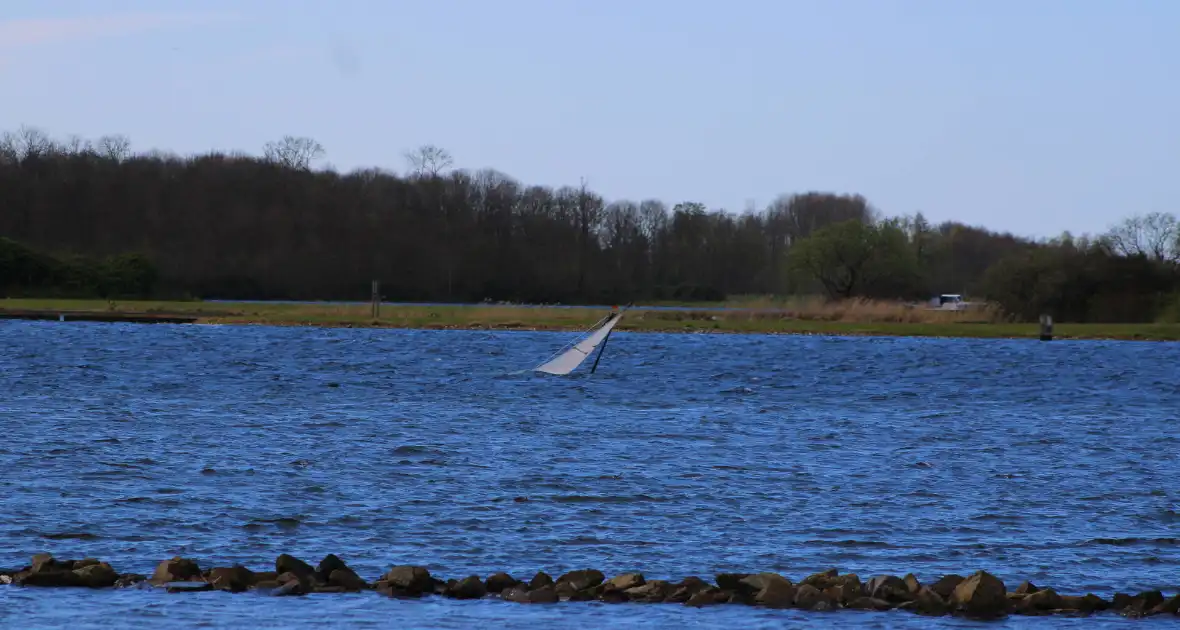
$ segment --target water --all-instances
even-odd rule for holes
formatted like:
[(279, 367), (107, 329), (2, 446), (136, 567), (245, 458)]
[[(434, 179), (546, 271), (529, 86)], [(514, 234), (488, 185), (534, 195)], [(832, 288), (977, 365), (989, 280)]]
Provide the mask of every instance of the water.
[[(284, 551), (314, 562), (335, 552), (370, 581), (395, 564), (422, 564), (443, 578), (508, 571), (520, 577), (593, 566), (609, 574), (639, 569), (650, 578), (708, 577), (719, 571), (775, 570), (795, 579), (832, 567), (862, 575), (913, 572), (924, 581), (985, 568), (1015, 587), (1023, 578), (1070, 593), (1180, 589), (1180, 439), (1178, 432), (1180, 344), (616, 333), (595, 376), (548, 377), (515, 372), (541, 361), (571, 338), (557, 333), (371, 330), (34, 322), (1, 322), (0, 327), (0, 468), (0, 566), (23, 566), (34, 552), (109, 560), (119, 571), (149, 573), (159, 561), (177, 555), (196, 558), (203, 567), (239, 562), (263, 571)], [(399, 621), (421, 627), (517, 626), (584, 627), (652, 626), (783, 627), (837, 618), (743, 607), (615, 606), (586, 603), (542, 607), (491, 601), (394, 601), (371, 593), (284, 598), (216, 593), (173, 595), (136, 590), (97, 592), (0, 587), (0, 618), (40, 627), (154, 623), (163, 617), (211, 627), (319, 627), (330, 620), (354, 627)], [(839, 623), (869, 626), (967, 624), (956, 620), (845, 611)], [(1005, 625), (1061, 626), (1080, 622), (1062, 618), (1012, 618)]]

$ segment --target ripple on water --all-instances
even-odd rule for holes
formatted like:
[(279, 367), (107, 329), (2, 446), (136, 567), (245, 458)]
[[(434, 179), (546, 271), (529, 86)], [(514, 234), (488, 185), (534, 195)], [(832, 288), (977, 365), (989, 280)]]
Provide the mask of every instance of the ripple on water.
[[(1177, 374), (1180, 346), (1173, 344), (935, 340), (768, 336), (617, 334), (594, 377), (553, 378), (517, 372), (569, 341), (563, 334), (226, 327), (143, 326), (1, 322), (0, 370), (0, 417), (8, 420), (0, 463), (8, 471), (0, 520), (0, 566), (25, 564), (34, 551), (111, 560), (120, 570), (149, 572), (157, 561), (182, 553), (210, 564), (268, 566), (284, 551), (312, 560), (337, 552), (370, 579), (394, 563), (421, 563), (442, 576), (596, 568), (676, 578), (725, 570), (778, 570), (795, 577), (833, 567), (865, 574), (914, 572), (921, 580), (983, 567), (1012, 582), (1027, 578), (1065, 590), (1104, 593), (1173, 586), (1180, 564), (1177, 436), (1171, 427), (1180, 402)], [(298, 602), (204, 596), (169, 598), (142, 592), (54, 594), (0, 588), (0, 604), (43, 627), (117, 616), (137, 626), (175, 615), (212, 627), (247, 627), (266, 617), (382, 622), (394, 616), (424, 625), (618, 626), (618, 608), (587, 606), (558, 612), (485, 603), (400, 602), (364, 597)], [(643, 609), (627, 612), (648, 626), (808, 623), (791, 611)], [(849, 615), (848, 623), (930, 625), (931, 620)]]

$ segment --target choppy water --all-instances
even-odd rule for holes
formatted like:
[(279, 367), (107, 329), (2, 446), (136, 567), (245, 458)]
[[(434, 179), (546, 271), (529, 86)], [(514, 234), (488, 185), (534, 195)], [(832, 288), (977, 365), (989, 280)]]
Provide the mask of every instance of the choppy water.
[[(263, 570), (283, 551), (312, 561), (335, 552), (371, 581), (393, 564), (421, 564), (446, 578), (506, 570), (518, 576), (588, 567), (674, 579), (723, 571), (771, 570), (795, 579), (831, 567), (863, 575), (913, 572), (922, 580), (985, 568), (1013, 585), (1025, 579), (1077, 594), (1180, 588), (1180, 344), (616, 333), (596, 374), (562, 378), (512, 373), (537, 363), (570, 339), (562, 334), (1, 322), (0, 335), (0, 566), (22, 566), (34, 552), (108, 560), (119, 570), (149, 573), (158, 561), (181, 554), (210, 567), (238, 562)], [(401, 622), (428, 627), (514, 626), (591, 627), (708, 625), (753, 627), (816, 623), (815, 614), (733, 607), (697, 610), (680, 606), (522, 605), (499, 602), (395, 601), (372, 594), (279, 598), (219, 593), (168, 595), (135, 590), (91, 592), (0, 587), (0, 622), (78, 627), (115, 621), (138, 627), (165, 618), (215, 627), (273, 627)], [(926, 626), (961, 622), (896, 613), (838, 613), (841, 624)], [(1007, 625), (1073, 625), (1079, 619), (1013, 619)]]

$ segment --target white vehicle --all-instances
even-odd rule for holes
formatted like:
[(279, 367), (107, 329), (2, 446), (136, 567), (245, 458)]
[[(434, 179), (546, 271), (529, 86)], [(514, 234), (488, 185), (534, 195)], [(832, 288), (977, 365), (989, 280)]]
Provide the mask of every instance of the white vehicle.
[(932, 309), (939, 310), (966, 310), (971, 304), (966, 302), (960, 294), (943, 294), (931, 299), (930, 305)]

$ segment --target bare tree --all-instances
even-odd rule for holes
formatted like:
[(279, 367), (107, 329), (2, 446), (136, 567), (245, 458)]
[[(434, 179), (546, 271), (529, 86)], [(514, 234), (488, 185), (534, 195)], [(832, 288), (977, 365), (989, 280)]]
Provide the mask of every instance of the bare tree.
[(288, 135), (276, 142), (268, 142), (264, 148), (264, 155), (267, 160), (289, 168), (301, 170), (309, 170), (312, 163), (325, 155), (325, 150), (317, 141), (306, 137), (296, 137)]
[(453, 164), (453, 158), (447, 150), (433, 145), (424, 145), (413, 151), (407, 152), (405, 156), (414, 174), (421, 176), (435, 177)]
[(90, 142), (79, 135), (73, 133), (62, 146), (71, 155), (80, 155), (89, 152), (91, 148)]
[(131, 140), (127, 137), (122, 135), (107, 135), (99, 138), (96, 144), (97, 151), (103, 156), (120, 163), (130, 157)]
[(1155, 212), (1147, 214), (1129, 217), (1113, 228), (1105, 235), (1104, 240), (1115, 253), (1125, 256), (1143, 255), (1155, 260), (1174, 262), (1180, 262), (1180, 223), (1174, 215), (1168, 213)]
[(13, 132), (5, 131), (0, 137), (0, 162), (9, 163), (14, 163), (19, 162), (21, 158), (17, 136)]
[(38, 128), (22, 125), (16, 133), (11, 135), (10, 141), (17, 154), (19, 159), (25, 159), (45, 156), (55, 150), (55, 144), (47, 134)]

